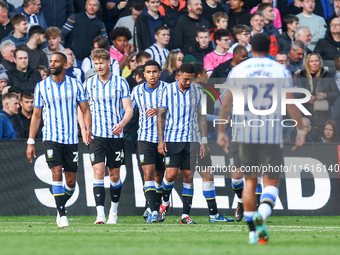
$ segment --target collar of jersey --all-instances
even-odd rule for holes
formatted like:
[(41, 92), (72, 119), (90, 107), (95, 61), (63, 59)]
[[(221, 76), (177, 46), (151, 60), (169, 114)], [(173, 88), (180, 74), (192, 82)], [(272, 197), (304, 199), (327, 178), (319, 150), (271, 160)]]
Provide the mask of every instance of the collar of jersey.
[(108, 84), (109, 81), (111, 81), (112, 77), (112, 73), (111, 71), (111, 75), (109, 80), (107, 81), (106, 81), (105, 85), (99, 78), (99, 76), (100, 75), (96, 74), (97, 76), (97, 80), (101, 82), (103, 85), (104, 86), (107, 84)]
[(150, 88), (147, 86), (147, 82), (146, 82), (143, 84), (143, 88), (146, 92), (151, 93), (156, 89), (159, 87), (160, 83), (160, 82), (159, 80), (158, 86), (155, 88)]
[(191, 87), (193, 83), (190, 84), (189, 89), (184, 92), (179, 89), (178, 85), (178, 81), (176, 81), (176, 86), (178, 91), (185, 95), (191, 88)]

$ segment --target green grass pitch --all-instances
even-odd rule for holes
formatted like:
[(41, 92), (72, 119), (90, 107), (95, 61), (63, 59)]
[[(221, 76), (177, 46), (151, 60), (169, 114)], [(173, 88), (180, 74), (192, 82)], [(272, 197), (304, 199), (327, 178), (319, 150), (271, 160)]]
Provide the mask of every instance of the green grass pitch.
[(244, 222), (236, 223), (208, 223), (208, 217), (191, 217), (199, 224), (195, 225), (179, 225), (180, 217), (168, 216), (164, 223), (146, 224), (142, 217), (118, 217), (118, 225), (93, 225), (95, 217), (75, 217), (69, 216), (70, 227), (62, 229), (57, 228), (55, 221), (55, 216), (40, 216), (8, 217), (0, 216), (0, 254), (35, 254), (59, 254), (71, 255), (90, 254), (98, 255), (111, 254), (156, 254), (160, 255), (167, 254), (229, 254), (286, 254), (290, 255), (301, 254), (316, 254), (320, 255), (339, 254), (340, 246), (340, 217), (270, 217), (267, 222), (271, 242), (267, 245), (248, 245), (248, 228)]

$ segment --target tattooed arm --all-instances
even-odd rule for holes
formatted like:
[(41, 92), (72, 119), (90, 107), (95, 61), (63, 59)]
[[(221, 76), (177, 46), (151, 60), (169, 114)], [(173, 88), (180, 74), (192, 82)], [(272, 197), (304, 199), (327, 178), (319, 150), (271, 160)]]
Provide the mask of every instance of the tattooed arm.
[(166, 151), (167, 153), (167, 148), (165, 143), (164, 140), (164, 131), (167, 108), (159, 108), (158, 111), (157, 119), (157, 123), (158, 141), (159, 139), (158, 148), (158, 152), (163, 155), (165, 156)]
[[(207, 139), (207, 125), (206, 116), (202, 114), (202, 108), (200, 107), (197, 108), (198, 116), (198, 123), (201, 135), (205, 139)], [(200, 155), (201, 159), (205, 157), (208, 153), (209, 150), (207, 145), (207, 141), (202, 141), (202, 143), (200, 147)]]

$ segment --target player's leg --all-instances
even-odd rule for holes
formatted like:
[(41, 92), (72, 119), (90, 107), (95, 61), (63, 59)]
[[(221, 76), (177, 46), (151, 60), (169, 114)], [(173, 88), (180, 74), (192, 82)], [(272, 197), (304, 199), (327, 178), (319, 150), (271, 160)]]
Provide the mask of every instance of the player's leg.
[(245, 221), (247, 224), (249, 228), (249, 243), (253, 244), (257, 243), (258, 239), (254, 222), (253, 221), (253, 217), (257, 212), (257, 201), (255, 192), (257, 185), (257, 178), (256, 174), (252, 174), (254, 175), (246, 175), (245, 178), (245, 186), (243, 192), (243, 197), (244, 215)]
[(104, 179), (106, 166), (105, 165), (106, 150), (105, 146), (105, 142), (104, 138), (99, 137), (95, 137), (95, 138), (89, 145), (89, 149), (90, 159), (94, 172), (93, 191), (96, 204), (97, 217), (94, 224), (105, 224), (106, 222), (105, 214), (105, 210), (104, 206), (106, 194), (104, 186)]
[(158, 213), (156, 203), (156, 190), (154, 178), (155, 178), (155, 164), (149, 164), (147, 165), (143, 165), (142, 167), (144, 174), (144, 190), (148, 208), (150, 208), (151, 212), (148, 216), (148, 217), (146, 221), (147, 223), (156, 222), (158, 221)]
[(183, 168), (182, 173), (183, 181), (182, 198), (183, 206), (181, 220), (181, 224), (196, 224), (196, 222), (192, 221), (189, 215), (191, 209), (193, 197), (193, 179), (192, 174), (190, 170), (184, 170)]
[(45, 141), (44, 144), (46, 152), (45, 154), (48, 165), (52, 172), (52, 181), (53, 179), (52, 188), (52, 192), (54, 196), (56, 204), (57, 212), (57, 217), (56, 222), (59, 227), (68, 227), (68, 221), (66, 216), (65, 205), (67, 200), (64, 189), (62, 179), (63, 178), (62, 173), (62, 167), (65, 163), (63, 152), (63, 144), (58, 143), (49, 141)]
[(97, 217), (94, 223), (97, 224), (105, 224), (106, 222), (105, 213), (105, 209), (104, 207), (106, 194), (104, 185), (105, 169), (106, 168), (104, 162), (101, 162), (94, 165), (93, 166), (94, 174), (93, 191), (96, 204)]
[(240, 169), (241, 166), (239, 157), (238, 152), (238, 143), (234, 142), (232, 142), (229, 147), (229, 162), (232, 169), (231, 172), (231, 185), (238, 199), (237, 207), (235, 213), (235, 220), (238, 222), (242, 220), (243, 216), (243, 204), (242, 193), (244, 186), (244, 176)]
[(176, 179), (178, 174), (178, 170), (181, 164), (182, 158), (182, 154), (186, 143), (176, 142), (167, 142), (167, 152), (164, 158), (165, 170), (165, 174), (162, 183), (163, 191), (162, 202), (159, 208), (159, 221), (164, 221), (166, 216), (167, 211), (170, 205), (170, 201), (169, 200), (171, 192), (174, 186), (174, 183)]
[[(162, 181), (164, 177), (165, 168), (164, 167), (164, 157), (157, 151), (156, 155), (156, 168), (154, 182), (155, 180), (156, 194), (156, 205), (158, 209), (161, 203), (161, 199), (163, 194)], [(157, 150), (157, 148), (155, 149)]]
[(124, 142), (122, 138), (105, 138), (105, 145), (107, 158), (106, 165), (108, 167), (110, 180), (110, 189), (111, 205), (109, 213), (109, 217), (107, 223), (108, 224), (116, 224), (118, 216), (118, 208), (120, 196), (121, 195), (122, 183), (120, 177), (120, 166), (124, 164), (124, 157), (125, 153)]

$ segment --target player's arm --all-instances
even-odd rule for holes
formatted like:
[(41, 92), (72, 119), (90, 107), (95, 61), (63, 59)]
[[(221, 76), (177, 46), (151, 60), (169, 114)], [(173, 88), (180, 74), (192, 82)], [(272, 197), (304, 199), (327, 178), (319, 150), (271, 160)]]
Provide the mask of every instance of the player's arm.
[[(78, 105), (82, 114), (82, 115), (82, 119), (83, 117), (82, 124), (83, 122), (85, 127), (83, 127), (85, 130), (83, 138), (85, 140), (83, 141), (85, 144), (89, 144), (93, 139), (92, 128), (92, 119), (90, 110), (89, 105), (87, 101), (82, 101), (84, 102), (80, 102)], [(81, 115), (81, 114), (78, 114), (78, 122), (79, 120), (79, 115)]]
[[(304, 128), (302, 122), (301, 114), (299, 110), (296, 106), (295, 104), (288, 104), (287, 107), (287, 109), (289, 116), (297, 122), (297, 127), (296, 125), (297, 130), (297, 134), (295, 142), (295, 146), (291, 149), (294, 150), (298, 149), (297, 148), (302, 146), (305, 142), (306, 136), (308, 131), (305, 129)], [(293, 93), (287, 93), (286, 95), (287, 99), (294, 99), (294, 97)]]
[(28, 159), (32, 164), (32, 154), (33, 152), (33, 156), (36, 158), (34, 143), (35, 145), (35, 141), (34, 140), (39, 129), (41, 121), (42, 112), (42, 108), (40, 108), (34, 107), (34, 108), (31, 120), (29, 132), (29, 138), (27, 142), (28, 143), (26, 153)]
[(125, 111), (124, 117), (123, 118), (119, 123), (114, 125), (113, 128), (113, 132), (111, 132), (115, 135), (120, 135), (123, 130), (123, 129), (126, 125), (131, 119), (133, 115), (133, 110), (131, 101), (131, 97), (127, 97), (122, 99), (122, 104)]
[(83, 113), (79, 105), (78, 104), (78, 109), (77, 113), (78, 121), (81, 132), (82, 138), (84, 143), (87, 145), (86, 140), (86, 129), (84, 117)]
[(167, 109), (165, 108), (160, 107), (158, 111), (157, 120), (157, 125), (158, 141), (158, 152), (163, 155), (165, 156), (165, 155), (167, 151), (166, 145), (164, 141), (164, 130), (166, 117)]
[(200, 157), (203, 158), (208, 154), (207, 137), (207, 125), (206, 116), (202, 114), (202, 108), (200, 107), (197, 108), (198, 114), (198, 123), (200, 131), (202, 138), (202, 143), (200, 147)]
[[(233, 102), (233, 98), (232, 94), (230, 90), (228, 90), (225, 95), (222, 106), (221, 107), (219, 113), (219, 119), (222, 120), (228, 120), (230, 115), (232, 102)], [(229, 138), (225, 131), (226, 131), (227, 123), (223, 123), (228, 121), (221, 121), (221, 123), (219, 123), (218, 130), (217, 144), (223, 148), (226, 153), (229, 153), (228, 146), (229, 148)]]

